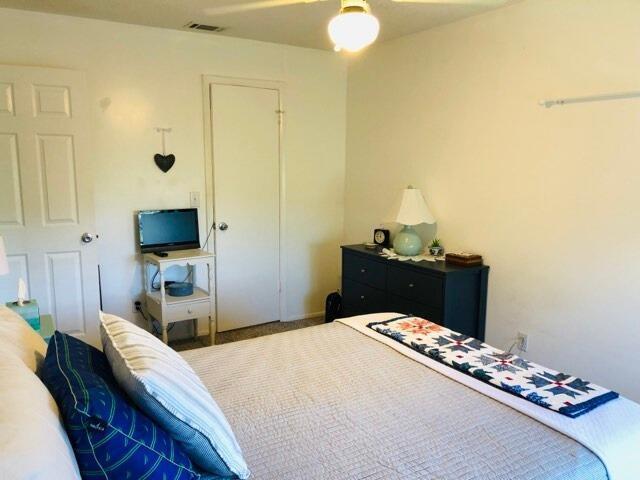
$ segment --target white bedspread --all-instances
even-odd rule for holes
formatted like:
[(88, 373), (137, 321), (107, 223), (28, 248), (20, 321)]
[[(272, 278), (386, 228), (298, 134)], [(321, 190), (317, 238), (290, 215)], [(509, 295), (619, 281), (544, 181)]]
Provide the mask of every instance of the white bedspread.
[(222, 409), (234, 431), (255, 480), (608, 480), (603, 462), (582, 444), (544, 424), (437, 372), (341, 322), (326, 324), (248, 340), (182, 352)]
[(635, 480), (640, 478), (640, 456), (638, 452), (640, 445), (640, 405), (623, 397), (613, 400), (580, 417), (572, 419), (529, 402), (471, 377), (427, 357), (367, 327), (367, 323), (384, 321), (402, 315), (395, 313), (381, 313), (348, 318), (339, 321), (392, 348), (412, 359), (456, 381), (490, 397), (568, 436), (588, 448), (600, 458), (606, 467), (610, 480)]

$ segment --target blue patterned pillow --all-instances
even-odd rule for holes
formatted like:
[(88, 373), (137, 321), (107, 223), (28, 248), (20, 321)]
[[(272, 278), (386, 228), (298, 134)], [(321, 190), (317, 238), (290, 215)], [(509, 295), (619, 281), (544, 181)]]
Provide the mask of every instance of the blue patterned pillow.
[(115, 382), (105, 355), (94, 347), (65, 334), (56, 331), (50, 342), (42, 369), (41, 376), (58, 404), (83, 478), (110, 479), (150, 479), (183, 480), (200, 478), (188, 457), (170, 436), (129, 403), (128, 399)]

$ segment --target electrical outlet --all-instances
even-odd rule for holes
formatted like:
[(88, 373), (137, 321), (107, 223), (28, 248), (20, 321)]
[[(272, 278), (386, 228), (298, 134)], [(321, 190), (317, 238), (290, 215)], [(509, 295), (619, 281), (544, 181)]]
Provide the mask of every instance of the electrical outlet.
[(134, 313), (138, 313), (139, 309), (140, 307), (141, 309), (141, 302), (139, 301), (134, 301), (132, 305), (132, 312)]
[(192, 208), (196, 208), (200, 207), (200, 192), (195, 191), (197, 192), (190, 192), (190, 205)]
[(527, 351), (528, 345), (528, 334), (520, 332), (518, 332), (517, 337), (517, 347), (520, 351), (525, 352)]

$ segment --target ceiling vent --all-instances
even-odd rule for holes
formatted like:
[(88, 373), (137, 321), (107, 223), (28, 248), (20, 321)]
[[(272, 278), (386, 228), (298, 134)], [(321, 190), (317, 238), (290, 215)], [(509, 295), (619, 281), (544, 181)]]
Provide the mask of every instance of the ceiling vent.
[(189, 23), (185, 25), (185, 28), (192, 30), (198, 30), (210, 32), (215, 32), (215, 33), (224, 31), (225, 29), (224, 27), (214, 26), (213, 25), (201, 24), (193, 22), (189, 22)]

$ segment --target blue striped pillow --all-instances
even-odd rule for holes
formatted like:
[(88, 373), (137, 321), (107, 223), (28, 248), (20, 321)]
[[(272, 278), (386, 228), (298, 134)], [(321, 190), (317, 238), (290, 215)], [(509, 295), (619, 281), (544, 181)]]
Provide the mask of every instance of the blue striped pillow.
[(148, 332), (119, 317), (101, 313), (101, 334), (104, 351), (116, 380), (137, 406), (172, 436), (201, 470), (223, 478), (248, 479), (250, 473), (234, 434), (223, 413), (197, 375), (181, 356)]
[(56, 331), (50, 342), (40, 376), (58, 403), (83, 478), (110, 479), (150, 479), (183, 480), (200, 478), (189, 458), (171, 437), (131, 404), (114, 379), (105, 355), (93, 347), (73, 337)]

